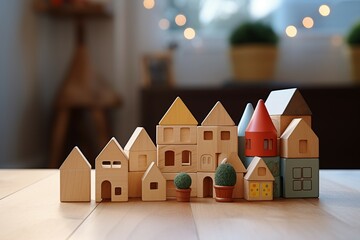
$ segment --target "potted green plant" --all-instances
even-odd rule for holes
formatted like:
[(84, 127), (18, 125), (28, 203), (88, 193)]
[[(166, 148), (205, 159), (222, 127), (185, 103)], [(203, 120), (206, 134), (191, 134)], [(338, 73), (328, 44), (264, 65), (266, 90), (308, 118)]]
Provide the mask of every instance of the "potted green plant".
[(233, 200), (233, 190), (236, 183), (236, 172), (233, 166), (229, 163), (221, 163), (217, 168), (215, 174), (215, 184), (214, 186), (216, 195), (215, 200), (219, 202), (232, 202)]
[(191, 189), (190, 187), (192, 182), (191, 178), (188, 173), (182, 172), (181, 172), (177, 174), (174, 179), (174, 183), (176, 187), (176, 197), (177, 201), (182, 202), (189, 202), (190, 200)]
[(231, 33), (229, 39), (229, 43), (231, 47), (230, 53), (233, 71), (235, 79), (241, 81), (264, 81), (273, 80), (276, 68), (278, 35), (277, 35), (271, 26), (261, 22), (243, 22), (234, 28)]
[(349, 47), (350, 51), (351, 61), (352, 77), (354, 82), (356, 83), (360, 83), (360, 21), (356, 23), (355, 23), (349, 31), (347, 36), (346, 37), (346, 41)]

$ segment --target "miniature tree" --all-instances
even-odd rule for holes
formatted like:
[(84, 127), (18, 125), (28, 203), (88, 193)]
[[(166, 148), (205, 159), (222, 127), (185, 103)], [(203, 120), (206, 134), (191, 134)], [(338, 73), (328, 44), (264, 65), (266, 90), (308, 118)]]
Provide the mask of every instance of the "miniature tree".
[(215, 175), (215, 187), (214, 185), (216, 196), (216, 201), (221, 202), (229, 202), (233, 201), (233, 200), (232, 196), (234, 187), (236, 183), (236, 172), (234, 168), (231, 164), (227, 163), (221, 163), (216, 170)]
[(187, 202), (190, 201), (190, 197), (191, 189), (190, 187), (192, 182), (191, 178), (188, 173), (182, 172), (181, 172), (177, 174), (174, 180), (174, 183), (176, 187), (177, 196), (176, 194), (177, 201), (183, 202)]

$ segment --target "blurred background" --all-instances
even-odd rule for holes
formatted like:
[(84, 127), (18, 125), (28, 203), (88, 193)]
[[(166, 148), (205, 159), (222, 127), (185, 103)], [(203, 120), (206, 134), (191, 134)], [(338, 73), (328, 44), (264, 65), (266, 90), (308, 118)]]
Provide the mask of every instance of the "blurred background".
[[(300, 87), (313, 112), (315, 120), (314, 127), (319, 136), (331, 132), (327, 145), (321, 149), (326, 157), (324, 149), (332, 147), (331, 143), (339, 141), (338, 136), (346, 128), (346, 132), (360, 133), (355, 116), (359, 111), (359, 89), (353, 75), (351, 48), (346, 39), (351, 29), (360, 19), (360, 1), (354, 0), (133, 0), (14, 0), (10, 1), (0, 0), (0, 60), (0, 133), (0, 168), (37, 168), (58, 167), (74, 146), (79, 146), (92, 165), (95, 157), (113, 135), (124, 148), (136, 126), (144, 126), (154, 140), (155, 126), (176, 96), (180, 95), (200, 123), (217, 100), (223, 101), (234, 121), (238, 122), (247, 102), (267, 97), (271, 90), (286, 87)], [(261, 21), (270, 26), (278, 37), (275, 60), (260, 60), (273, 62), (275, 66), (271, 76), (254, 80), (249, 77), (242, 78), (235, 75), (231, 55), (230, 35), (238, 25), (249, 21)], [(340, 125), (337, 115), (351, 114), (353, 125), (341, 124), (338, 132), (327, 124), (325, 128), (321, 123), (336, 118), (331, 123)], [(335, 154), (336, 158), (351, 157), (351, 153), (340, 150)], [(334, 159), (334, 164), (321, 163), (323, 168), (339, 167)], [(332, 98), (338, 105), (326, 106)], [(352, 168), (360, 165), (348, 164), (341, 167)], [(335, 106), (343, 109), (340, 113)], [(354, 135), (348, 134), (345, 140)]]

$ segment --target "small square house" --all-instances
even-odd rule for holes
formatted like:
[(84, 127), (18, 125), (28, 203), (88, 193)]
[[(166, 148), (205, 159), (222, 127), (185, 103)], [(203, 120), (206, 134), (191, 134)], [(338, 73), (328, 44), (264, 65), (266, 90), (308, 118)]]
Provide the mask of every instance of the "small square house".
[(165, 201), (166, 199), (166, 181), (164, 177), (159, 169), (153, 161), (149, 166), (147, 170), (144, 174), (142, 178), (142, 200), (145, 201)]
[(115, 202), (128, 201), (128, 160), (124, 151), (115, 138), (112, 138), (100, 153), (97, 157), (95, 161), (96, 181), (96, 202), (107, 201)]
[(244, 187), (245, 191), (244, 194), (244, 198), (249, 201), (264, 200), (273, 200), (273, 184), (275, 180), (263, 159), (259, 157), (254, 157), (253, 161), (250, 164), (247, 170), (247, 172), (244, 178)]
[(87, 160), (78, 147), (73, 148), (73, 149), (60, 167), (60, 202), (87, 202), (91, 200), (91, 166)]

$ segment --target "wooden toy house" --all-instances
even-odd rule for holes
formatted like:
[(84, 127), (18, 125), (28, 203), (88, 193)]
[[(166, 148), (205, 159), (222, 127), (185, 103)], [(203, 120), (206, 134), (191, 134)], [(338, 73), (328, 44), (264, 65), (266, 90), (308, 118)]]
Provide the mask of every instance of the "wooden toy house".
[(141, 188), (142, 184), (141, 180), (146, 170), (151, 163), (152, 162), (156, 162), (157, 154), (156, 147), (153, 142), (144, 128), (138, 126), (135, 130), (124, 148), (124, 151), (127, 156), (129, 160), (129, 193), (128, 191), (129, 197), (141, 197), (142, 193)]
[(73, 149), (65, 160), (60, 167), (60, 202), (85, 202), (90, 201), (91, 197), (91, 166), (78, 147), (74, 147)]
[(281, 143), (281, 174), (283, 181), (283, 196), (287, 198), (304, 197), (319, 197), (319, 142), (318, 138), (309, 125), (301, 118), (294, 118), (282, 135), (280, 139)]
[(294, 118), (302, 118), (311, 128), (311, 117), (312, 113), (308, 105), (298, 89), (296, 88), (290, 88), (292, 89), (277, 90), (270, 93), (265, 103), (267, 109), (270, 115), (274, 125), (277, 130), (278, 135), (276, 136), (280, 137), (283, 133), (287, 127)]
[(252, 117), (254, 110), (254, 109), (251, 103), (248, 103), (246, 106), (242, 116), (239, 122), (238, 127), (238, 151), (240, 158), (242, 161), (245, 160), (245, 131)]
[(247, 169), (247, 173), (245, 174), (244, 181), (244, 190), (245, 188), (244, 197), (245, 199), (250, 201), (257, 200), (273, 200), (273, 186), (274, 178), (262, 158), (258, 157), (254, 157), (253, 160)]
[(158, 167), (157, 167), (155, 162), (151, 162), (151, 163), (148, 168), (144, 174), (142, 178), (142, 200), (145, 201), (165, 201), (166, 199), (166, 181)]
[(269, 157), (278, 155), (277, 150), (277, 134), (276, 129), (273, 124), (268, 112), (266, 108), (263, 100), (259, 100), (252, 117), (245, 131), (245, 156), (254, 156)]
[(119, 144), (115, 138), (112, 138), (100, 153), (97, 157), (95, 161), (96, 181), (96, 202), (105, 201), (119, 202), (120, 201), (128, 201), (128, 160), (126, 155), (122, 148)]

